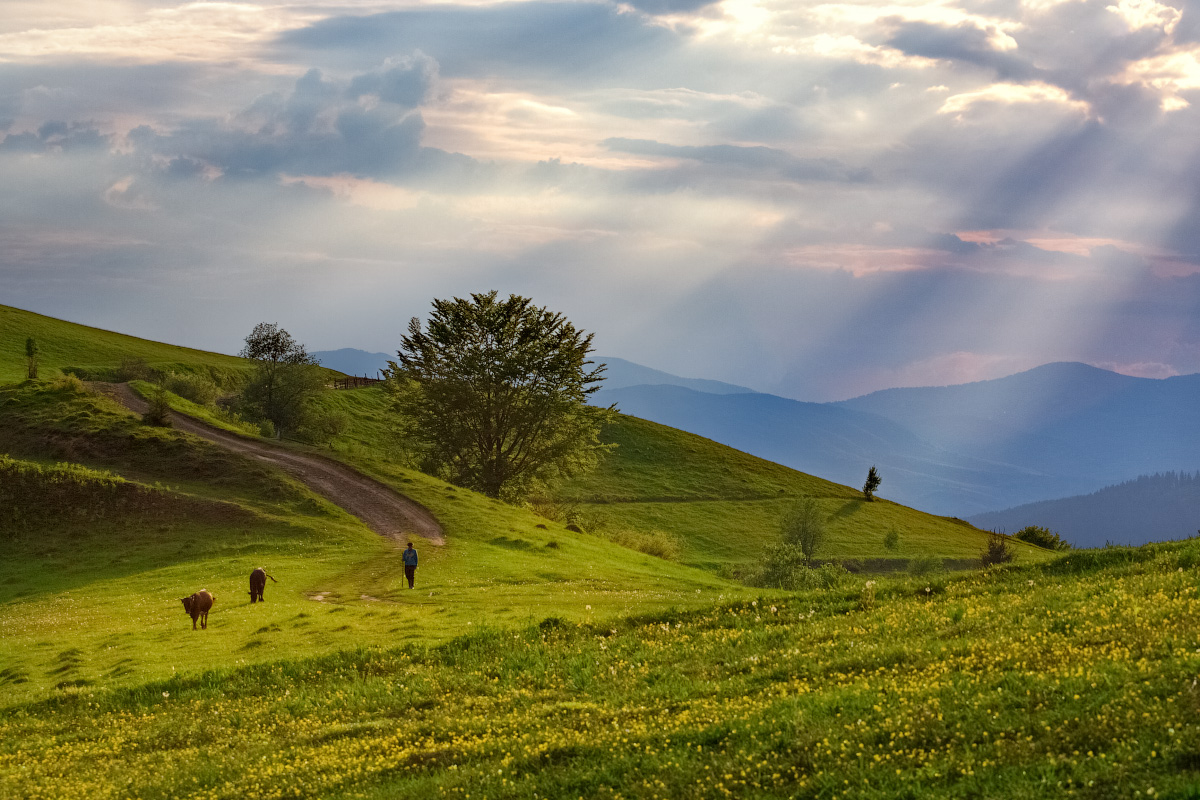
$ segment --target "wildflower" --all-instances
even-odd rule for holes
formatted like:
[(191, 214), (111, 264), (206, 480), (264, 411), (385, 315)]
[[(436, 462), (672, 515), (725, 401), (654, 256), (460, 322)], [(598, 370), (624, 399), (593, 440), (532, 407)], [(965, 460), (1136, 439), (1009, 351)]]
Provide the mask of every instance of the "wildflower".
[(163, 690), (162, 695), (164, 698), (168, 698), (169, 696), (169, 691), (164, 691)]

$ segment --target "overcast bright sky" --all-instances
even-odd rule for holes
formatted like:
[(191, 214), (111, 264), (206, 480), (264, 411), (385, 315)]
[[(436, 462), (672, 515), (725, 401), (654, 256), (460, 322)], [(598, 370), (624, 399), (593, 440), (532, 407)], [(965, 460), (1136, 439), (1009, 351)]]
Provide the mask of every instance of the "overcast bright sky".
[(159, 340), (233, 353), (258, 321), (278, 322), (314, 350), (348, 347), (394, 352), (409, 316), (426, 314), (431, 299), (494, 289), (528, 295), (594, 333), (597, 351), (688, 376), (722, 379), (802, 399), (837, 399), (891, 386), (954, 383), (1004, 375), (1050, 361), (1076, 360), (1151, 378), (1200, 370), (1200, 1), (921, 0), (814, 2), (787, 0), (636, 0), (612, 2), (160, 2), (153, 0), (0, 0), (0, 302)]

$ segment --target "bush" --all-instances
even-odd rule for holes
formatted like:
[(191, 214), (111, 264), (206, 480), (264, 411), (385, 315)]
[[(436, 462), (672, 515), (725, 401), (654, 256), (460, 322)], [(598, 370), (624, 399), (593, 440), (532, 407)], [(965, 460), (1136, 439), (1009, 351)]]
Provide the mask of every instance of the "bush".
[(780, 525), (785, 544), (799, 548), (805, 563), (809, 563), (824, 541), (826, 517), (813, 497), (803, 497), (781, 517)]
[(349, 416), (342, 411), (319, 408), (310, 408), (302, 419), (298, 434), (300, 438), (313, 444), (332, 446), (333, 439), (345, 432), (349, 425)]
[(837, 564), (825, 564), (818, 567), (810, 567), (803, 550), (796, 544), (783, 543), (767, 548), (757, 570), (746, 577), (746, 582), (752, 586), (793, 590), (837, 588), (850, 574), (846, 569)]
[(124, 357), (116, 371), (117, 382), (127, 382), (137, 380), (151, 381), (158, 377), (158, 373), (152, 368), (144, 358), (138, 357)]
[(263, 420), (258, 423), (259, 435), (265, 438), (276, 438), (276, 430), (274, 424), (269, 420)]
[(908, 574), (915, 576), (923, 576), (942, 569), (942, 561), (934, 556), (924, 555), (918, 556), (910, 560), (908, 566)]
[(606, 532), (605, 537), (617, 544), (653, 556), (672, 561), (679, 559), (681, 549), (678, 539), (669, 533), (660, 530), (644, 531), (637, 531), (626, 529), (618, 529)]
[(205, 376), (194, 374), (170, 372), (166, 378), (165, 385), (168, 390), (177, 395), (199, 405), (208, 406), (213, 406), (217, 400), (220, 390), (213, 380)]
[(890, 551), (894, 551), (898, 549), (899, 545), (899, 533), (895, 526), (891, 526), (885, 534), (883, 540), (883, 544), (886, 549)]
[(1014, 534), (1012, 538), (1047, 549), (1057, 551), (1070, 550), (1070, 544), (1061, 538), (1057, 532), (1044, 527), (1031, 525), (1023, 528)]
[(986, 567), (1011, 562), (1016, 558), (1005, 536), (998, 534), (993, 534), (988, 537), (988, 541), (981, 553), (980, 557), (982, 565)]
[(148, 398), (149, 408), (143, 415), (143, 424), (160, 427), (170, 427), (170, 405), (164, 385), (156, 385), (151, 391)]

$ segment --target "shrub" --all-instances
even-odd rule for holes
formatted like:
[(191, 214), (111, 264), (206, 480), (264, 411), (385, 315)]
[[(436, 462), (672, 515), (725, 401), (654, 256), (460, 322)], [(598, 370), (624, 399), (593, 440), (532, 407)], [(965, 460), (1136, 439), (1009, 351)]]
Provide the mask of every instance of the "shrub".
[(345, 432), (349, 425), (349, 417), (342, 411), (319, 408), (312, 408), (304, 416), (298, 431), (299, 437), (313, 444), (332, 446), (333, 439)]
[(899, 533), (895, 526), (891, 526), (885, 534), (883, 540), (883, 544), (886, 549), (890, 551), (894, 551), (898, 549), (899, 545)]
[(619, 545), (653, 556), (669, 560), (678, 560), (681, 549), (678, 539), (669, 533), (660, 530), (644, 531), (637, 531), (626, 529), (617, 529), (606, 532), (605, 536), (611, 541)]
[(276, 438), (276, 430), (274, 424), (269, 420), (263, 420), (258, 423), (259, 435), (265, 438)]
[(152, 380), (158, 377), (157, 371), (151, 368), (145, 359), (140, 357), (124, 357), (121, 362), (116, 372), (117, 382), (127, 382), (135, 380)]
[(980, 557), (982, 565), (986, 567), (1010, 562), (1014, 560), (1015, 556), (1006, 538), (999, 534), (993, 534), (988, 537), (988, 541), (981, 553)]
[(1050, 550), (1063, 551), (1070, 549), (1070, 544), (1061, 538), (1057, 532), (1044, 527), (1031, 525), (1023, 528), (1014, 534), (1013, 538)]
[(214, 381), (206, 376), (194, 374), (172, 372), (167, 375), (165, 383), (166, 388), (173, 393), (199, 405), (210, 406), (214, 405), (220, 392), (219, 388)]
[(834, 564), (824, 564), (819, 567), (811, 567), (801, 548), (796, 544), (783, 543), (767, 548), (756, 571), (747, 576), (746, 582), (754, 586), (793, 590), (837, 588), (850, 574), (844, 567)]
[(942, 565), (941, 560), (933, 556), (925, 555), (914, 557), (909, 561), (908, 568), (908, 574), (915, 576), (923, 576), (941, 569)]
[(143, 424), (160, 427), (170, 427), (170, 404), (165, 387), (159, 384), (152, 389), (148, 398), (149, 408), (143, 415)]
[(780, 524), (785, 543), (799, 548), (806, 564), (810, 562), (824, 541), (826, 517), (813, 497), (803, 497), (782, 516)]

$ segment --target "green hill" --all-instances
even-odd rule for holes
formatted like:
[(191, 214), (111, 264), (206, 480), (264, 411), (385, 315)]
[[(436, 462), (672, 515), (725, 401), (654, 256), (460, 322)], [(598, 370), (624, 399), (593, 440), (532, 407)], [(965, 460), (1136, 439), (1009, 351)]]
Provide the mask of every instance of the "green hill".
[(65, 367), (112, 374), (127, 359), (139, 359), (154, 367), (167, 370), (190, 371), (204, 370), (218, 377), (238, 374), (247, 369), (247, 361), (236, 357), (159, 343), (122, 334), (67, 322), (0, 304), (0, 384), (18, 381), (26, 377), (25, 344), (28, 337), (34, 337), (40, 349), (40, 378), (51, 378), (60, 375)]
[[(386, 397), (378, 388), (328, 393), (322, 401), (347, 415), (350, 425), (328, 451), (430, 508), (446, 530), (445, 547), (421, 546), (420, 591), (405, 589), (397, 549), (285, 474), (178, 431), (148, 428), (109, 398), (89, 392), (73, 378), (0, 385), (0, 452), (20, 460), (25, 482), (95, 474), (173, 507), (220, 508), (227, 519), (208, 513), (97, 518), (91, 501), (29, 500), (0, 521), (0, 625), (11, 625), (0, 649), (0, 668), (13, 671), (12, 692), (32, 696), (60, 687), (121, 684), (160, 678), (175, 672), (328, 652), (353, 645), (445, 640), (481, 624), (515, 625), (553, 615), (581, 621), (708, 603), (714, 596), (739, 597), (753, 591), (728, 577), (751, 566), (778, 536), (777, 517), (798, 495), (816, 495), (832, 516), (825, 558), (975, 558), (984, 534), (957, 521), (937, 518), (884, 501), (864, 503), (857, 492), (665, 427), (624, 416), (604, 434), (619, 447), (600, 470), (530, 508), (514, 507), (446, 483), (407, 466), (391, 435)], [(225, 369), (239, 360), (175, 348), (6, 309), (6, 349), (0, 352), (0, 375), (21, 376), (24, 330), (56, 345), (47, 365), (109, 367), (134, 354), (153, 363)], [(185, 622), (177, 598), (206, 587), (219, 597), (213, 619), (230, 634), (186, 644), (175, 639)], [(245, 585), (250, 570), (263, 564), (281, 581), (265, 610), (249, 607)], [(631, 536), (667, 538), (680, 552), (674, 561), (630, 549)], [(71, 627), (71, 647), (42, 643), (47, 629)], [(882, 535), (894, 526), (901, 542), (895, 552), (882, 550)], [(1045, 558), (1050, 554), (1019, 545), (1022, 560)], [(71, 650), (69, 671), (55, 660)], [(79, 604), (76, 592), (95, 599)]]
[[(1199, 546), (1194, 542), (1054, 555), (1021, 546), (1021, 564), (983, 572), (833, 576), (825, 589), (796, 592), (754, 590), (728, 578), (777, 538), (777, 515), (799, 496), (815, 496), (831, 516), (827, 558), (974, 557), (985, 534), (956, 520), (934, 517), (739, 453), (695, 436), (624, 416), (604, 433), (618, 448), (597, 472), (526, 508), (503, 504), (407, 467), (388, 425), (386, 396), (377, 389), (331, 392), (322, 401), (346, 414), (351, 424), (329, 451), (426, 505), (446, 529), (442, 548), (421, 541), (417, 591), (405, 588), (398, 548), (287, 475), (180, 431), (153, 428), (71, 376), (22, 382), (23, 336), (9, 332), (1, 358), (0, 452), (0, 797), (242, 798), (247, 797), (938, 797), (1193, 796), (1200, 781), (1200, 710), (1196, 698)], [(58, 366), (111, 367), (126, 357), (121, 340), (40, 316), (39, 338), (59, 342)], [(620, 545), (629, 530), (677, 540), (679, 560), (657, 558)], [(179, 599), (204, 587), (217, 596), (207, 630), (193, 631)], [(199, 369), (226, 364), (189, 359), (183, 349), (144, 343), (146, 361)], [(262, 604), (248, 602), (248, 574), (262, 565), (275, 577)], [(894, 526), (901, 546), (884, 552), (881, 535)]]

